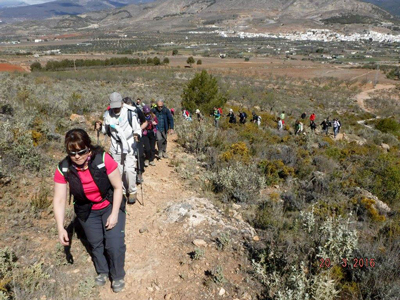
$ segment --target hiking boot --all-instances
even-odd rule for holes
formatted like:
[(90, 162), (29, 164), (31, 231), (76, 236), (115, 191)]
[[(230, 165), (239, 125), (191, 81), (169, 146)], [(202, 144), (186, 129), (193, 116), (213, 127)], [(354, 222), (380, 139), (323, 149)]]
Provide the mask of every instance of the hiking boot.
[(154, 161), (150, 161), (149, 164), (149, 165), (154, 166), (155, 166), (155, 162)]
[(112, 286), (113, 292), (117, 293), (123, 290), (123, 289), (125, 285), (124, 279), (118, 279), (120, 280), (115, 280), (112, 282)]
[(136, 183), (139, 184), (143, 183), (144, 179), (143, 181), (143, 177), (142, 174), (137, 174)]
[(106, 283), (108, 276), (109, 275), (105, 273), (102, 273), (98, 274), (95, 278), (95, 285), (100, 286), (104, 286)]
[(144, 162), (144, 166), (147, 167), (149, 166), (149, 160), (145, 160)]
[(131, 205), (135, 204), (137, 200), (137, 194), (135, 193), (131, 193), (133, 194), (129, 194), (128, 198), (127, 203)]
[(163, 151), (159, 151), (158, 154), (158, 158), (161, 160), (163, 156)]
[(168, 154), (165, 152), (163, 152), (162, 155), (163, 158), (169, 158)]

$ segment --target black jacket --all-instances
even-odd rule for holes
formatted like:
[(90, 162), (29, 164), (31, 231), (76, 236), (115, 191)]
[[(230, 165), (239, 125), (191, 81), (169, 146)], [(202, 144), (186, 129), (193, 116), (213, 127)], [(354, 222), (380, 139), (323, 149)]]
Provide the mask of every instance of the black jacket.
[[(58, 164), (59, 170), (64, 176), (70, 187), (70, 192), (74, 197), (74, 209), (77, 217), (83, 221), (86, 221), (91, 211), (94, 202), (88, 200), (84, 192), (83, 186), (79, 176), (78, 172), (74, 167), (70, 158), (68, 156)], [(97, 187), (98, 187), (102, 197), (102, 201), (108, 200), (111, 203), (113, 203), (113, 192), (114, 190), (107, 174), (104, 162), (104, 158), (105, 152), (100, 152), (93, 156), (89, 164), (89, 170)], [(123, 199), (121, 206), (121, 210), (125, 210), (125, 199)]]

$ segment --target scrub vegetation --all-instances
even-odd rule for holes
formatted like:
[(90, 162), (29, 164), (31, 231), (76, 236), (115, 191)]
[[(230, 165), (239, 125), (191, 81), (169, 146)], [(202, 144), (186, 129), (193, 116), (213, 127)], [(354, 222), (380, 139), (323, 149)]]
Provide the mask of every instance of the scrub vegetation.
[[(84, 69), (77, 71), (51, 71), (22, 74), (0, 73), (0, 170), (1, 206), (0, 221), (3, 235), (0, 244), (0, 299), (77, 299), (98, 297), (91, 281), (93, 271), (83, 245), (76, 243), (76, 254), (56, 245), (57, 234), (53, 220), (50, 190), (54, 168), (63, 150), (62, 143), (65, 132), (72, 127), (87, 126), (70, 117), (74, 113), (83, 116), (89, 124), (100, 118), (108, 103), (107, 96), (114, 91), (133, 98), (139, 97), (147, 104), (159, 98), (165, 99), (167, 106), (176, 110), (176, 129), (179, 143), (187, 153), (197, 159), (185, 168), (182, 161), (172, 161), (173, 165), (198, 193), (212, 198), (226, 212), (233, 206), (238, 207), (242, 217), (257, 230), (257, 239), (244, 245), (254, 268), (250, 275), (262, 283), (263, 289), (257, 292), (260, 299), (396, 299), (400, 293), (400, 265), (398, 258), (400, 247), (400, 190), (399, 113), (395, 90), (384, 96), (377, 94), (367, 103), (381, 118), (367, 122), (369, 127), (356, 122), (373, 118), (373, 114), (362, 111), (352, 99), (360, 90), (360, 84), (326, 77), (307, 80), (269, 75), (262, 76), (244, 69), (238, 73), (221, 70), (197, 72), (193, 69), (140, 67), (121, 70)], [(326, 136), (318, 129), (314, 135), (309, 129), (308, 115), (315, 112), (317, 125), (326, 117), (339, 118), (342, 124), (340, 135), (335, 139), (332, 133)], [(236, 114), (244, 110), (250, 118), (253, 111), (262, 117), (261, 127), (249, 121), (245, 124), (230, 124), (226, 116), (231, 107)], [(211, 266), (204, 276), (204, 286), (225, 284), (226, 276), (223, 265)], [(214, 128), (211, 114), (213, 105), (222, 106), (223, 113), (218, 130)], [(228, 235), (215, 238), (221, 254), (233, 245)], [(305, 112), (305, 134), (294, 135), (294, 123)], [(286, 114), (284, 131), (277, 131), (276, 119), (283, 110)], [(193, 122), (185, 121), (179, 113), (181, 106), (193, 112)], [(69, 265), (74, 260), (87, 267), (79, 273), (71, 272)], [(190, 258), (195, 261), (201, 260), (209, 253), (196, 248)], [(198, 107), (205, 119), (199, 123), (194, 113)], [(42, 241), (33, 239), (38, 230), (45, 233)], [(381, 99), (391, 107), (379, 107)], [(66, 214), (72, 219), (73, 212), (69, 209)]]

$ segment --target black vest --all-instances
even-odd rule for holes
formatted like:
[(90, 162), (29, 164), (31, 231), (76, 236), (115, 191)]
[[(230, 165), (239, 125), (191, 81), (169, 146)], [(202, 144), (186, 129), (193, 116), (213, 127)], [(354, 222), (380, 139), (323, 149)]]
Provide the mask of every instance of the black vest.
[[(83, 186), (79, 177), (78, 172), (74, 167), (70, 158), (68, 156), (59, 163), (59, 170), (69, 184), (70, 192), (74, 197), (74, 209), (77, 217), (83, 221), (86, 221), (91, 211), (94, 202), (88, 200), (84, 192)], [(104, 158), (105, 152), (101, 152), (94, 155), (88, 165), (90, 173), (102, 196), (102, 201), (108, 200), (112, 205), (113, 201), (113, 188), (107, 174), (104, 162)], [(123, 199), (121, 206), (121, 210), (125, 211), (125, 199)]]

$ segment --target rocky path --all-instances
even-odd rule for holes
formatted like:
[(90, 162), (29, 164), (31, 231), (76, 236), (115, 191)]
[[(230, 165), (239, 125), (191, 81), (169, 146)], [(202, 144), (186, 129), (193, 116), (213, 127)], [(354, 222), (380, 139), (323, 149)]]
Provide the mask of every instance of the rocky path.
[[(238, 271), (239, 267), (243, 269), (249, 264), (246, 257), (238, 254), (243, 253), (241, 243), (235, 246), (236, 255), (231, 253), (236, 233), (242, 240), (243, 234), (251, 240), (254, 236), (254, 231), (246, 223), (242, 222), (236, 211), (237, 218), (230, 220), (226, 219), (217, 208), (206, 199), (195, 197), (195, 193), (186, 188), (171, 164), (171, 159), (163, 159), (156, 162), (156, 166), (146, 168), (143, 187), (144, 205), (137, 203), (127, 208), (126, 239), (127, 250), (126, 255), (126, 287), (120, 294), (113, 294), (109, 284), (100, 288), (101, 299), (135, 299), (139, 300), (174, 299), (251, 299), (254, 292), (244, 287), (240, 287), (245, 275), (245, 271)], [(223, 280), (219, 285), (215, 283), (215, 277), (211, 277), (211, 285), (207, 287), (207, 270), (214, 270), (219, 266), (223, 266)], [(230, 250), (221, 251), (216, 245), (215, 240), (223, 232), (229, 233), (230, 239)], [(178, 156), (183, 154), (179, 147), (173, 140), (175, 136), (171, 136), (168, 146), (170, 157)], [(189, 253), (197, 249), (199, 259), (191, 259)], [(142, 203), (141, 191), (139, 187), (139, 199)]]

